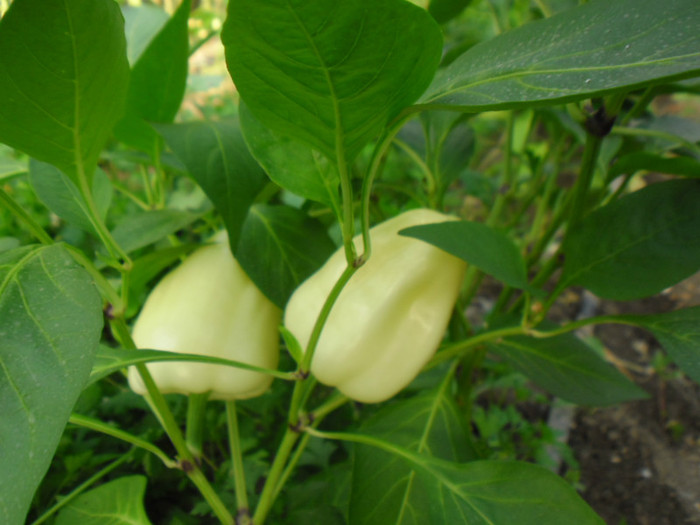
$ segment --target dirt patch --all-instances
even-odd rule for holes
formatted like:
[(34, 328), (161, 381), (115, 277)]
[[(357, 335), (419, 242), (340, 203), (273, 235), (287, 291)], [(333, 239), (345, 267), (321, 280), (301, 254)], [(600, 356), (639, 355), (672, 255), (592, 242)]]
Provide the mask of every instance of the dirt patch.
[[(581, 481), (584, 497), (609, 525), (667, 525), (700, 524), (700, 387), (680, 374), (673, 365), (665, 366), (657, 343), (648, 333), (631, 327), (612, 325), (597, 327), (594, 333), (601, 340), (620, 369), (632, 378), (651, 395), (649, 399), (603, 409), (578, 409), (568, 440), (581, 466)], [(659, 313), (700, 303), (700, 273), (662, 295), (641, 301), (621, 303), (599, 302), (597, 312), (603, 314), (628, 313)]]

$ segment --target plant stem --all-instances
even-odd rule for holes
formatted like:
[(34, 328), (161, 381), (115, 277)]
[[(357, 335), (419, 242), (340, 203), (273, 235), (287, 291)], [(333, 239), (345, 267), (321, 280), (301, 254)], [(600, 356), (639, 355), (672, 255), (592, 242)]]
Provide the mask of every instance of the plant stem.
[(64, 496), (55, 504), (34, 521), (31, 525), (39, 525), (44, 522), (63, 507), (68, 504), (76, 498), (83, 492), (96, 482), (108, 474), (130, 458), (132, 454), (128, 453), (123, 455), (96, 473), (70, 492), (68, 495)]
[[(203, 474), (191, 453), (183, 436), (165, 399), (155, 383), (146, 365), (142, 363), (135, 365), (147, 390), (145, 397), (177, 452), (180, 466), (197, 488), (209, 504), (216, 515), (223, 524), (230, 525), (234, 523), (234, 519), (213, 488)], [(111, 321), (114, 328), (123, 345), (130, 350), (136, 348), (123, 318), (117, 318)]]
[(235, 401), (231, 400), (226, 402), (226, 408), (228, 428), (228, 434), (231, 456), (232, 467), (237, 505), (237, 511), (236, 522), (242, 521), (243, 523), (250, 518), (250, 510), (247, 496), (245, 474), (242, 453), (240, 445), (240, 436)]
[(595, 170), (595, 167), (602, 142), (602, 137), (588, 133), (586, 139), (579, 175), (573, 190), (573, 201), (569, 219), (568, 230), (581, 219), (584, 213), (586, 201)]
[(521, 335), (528, 332), (528, 329), (522, 326), (513, 326), (500, 329), (484, 332), (471, 337), (471, 338), (449, 345), (435, 355), (426, 365), (423, 369), (423, 371), (430, 369), (444, 362), (452, 359), (458, 357), (467, 350), (481, 345), (488, 342), (508, 336), (517, 335)]
[(210, 394), (206, 392), (201, 394), (190, 394), (188, 397), (188, 406), (186, 420), (186, 444), (196, 460), (199, 464), (203, 454), (203, 441), (204, 427), (206, 412), (206, 405)]
[(70, 416), (68, 423), (99, 432), (116, 438), (143, 449), (153, 454), (161, 460), (166, 467), (171, 468), (177, 468), (177, 463), (168, 457), (163, 450), (149, 442), (131, 434), (111, 426), (99, 420), (75, 413)]
[(298, 431), (288, 427), (286, 430), (268, 475), (253, 518), (254, 525), (263, 525), (278, 492), (278, 483), (285, 467), (286, 462), (295, 444), (300, 436)]

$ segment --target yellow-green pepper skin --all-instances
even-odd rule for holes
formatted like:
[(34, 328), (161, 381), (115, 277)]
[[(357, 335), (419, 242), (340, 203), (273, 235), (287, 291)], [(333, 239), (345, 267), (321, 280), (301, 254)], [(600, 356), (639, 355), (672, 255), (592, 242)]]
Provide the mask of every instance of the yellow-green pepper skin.
[[(262, 294), (245, 273), (230, 252), (226, 232), (222, 231), (213, 238), (212, 243), (196, 250), (178, 267), (162, 279), (149, 296), (133, 329), (133, 338), (138, 348), (205, 355), (225, 358), (271, 369), (277, 368), (279, 353), (279, 326), (282, 312)], [(223, 365), (188, 362), (157, 362), (146, 365), (162, 393), (179, 393), (186, 394), (210, 392), (210, 399), (232, 400), (254, 397), (266, 391), (272, 380), (272, 376)], [(129, 384), (136, 393), (144, 394), (146, 389), (135, 367), (129, 369)]]
[[(340, 294), (323, 329), (311, 363), (311, 371), (320, 382), (337, 388), (345, 395), (357, 401), (368, 403), (380, 402), (392, 397), (412, 381), (434, 354), (442, 339), (460, 288), (466, 266), (463, 261), (423, 241), (398, 235), (399, 230), (416, 225), (448, 221), (454, 218), (432, 210), (419, 209), (405, 212), (370, 229), (372, 252), (370, 259), (356, 271)], [(295, 336), (304, 349), (307, 345), (315, 322), (326, 298), (347, 265), (342, 248), (332, 256), (321, 269), (300, 285), (287, 303), (284, 324)], [(361, 236), (354, 239), (357, 250), (361, 254)]]

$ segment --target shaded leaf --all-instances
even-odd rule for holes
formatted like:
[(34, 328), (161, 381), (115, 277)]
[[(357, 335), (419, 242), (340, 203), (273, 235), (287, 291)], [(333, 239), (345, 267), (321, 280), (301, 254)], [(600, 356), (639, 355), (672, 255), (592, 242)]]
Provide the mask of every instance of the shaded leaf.
[(56, 518), (55, 525), (125, 525), (150, 525), (143, 503), (147, 481), (147, 477), (138, 475), (118, 478), (82, 494), (68, 504), (59, 513)]
[(640, 316), (634, 318), (635, 323), (651, 331), (665, 350), (679, 367), (691, 378), (700, 384), (700, 305), (670, 312), (648, 316)]
[(588, 98), (621, 89), (631, 90), (641, 86), (700, 75), (700, 14), (696, 0), (669, 0), (660, 11), (657, 0), (593, 0), (580, 7), (565, 11), (544, 20), (532, 22), (471, 48), (438, 74), (420, 102), (445, 106), (456, 106), (469, 111), (512, 108), (537, 103), (558, 103)]
[(443, 24), (459, 15), (471, 2), (471, 0), (431, 0), (428, 7), (428, 11), (435, 19), (438, 23)]
[(610, 169), (608, 175), (611, 179), (622, 174), (633, 174), (639, 171), (646, 171), (677, 175), (681, 175), (691, 177), (700, 177), (700, 161), (690, 157), (665, 157), (649, 152), (638, 152), (626, 155), (617, 160)]
[(0, 253), (0, 421), (0, 495), (0, 523), (22, 524), (34, 494), (49, 465), (71, 411), (88, 378), (103, 325), (101, 302), (90, 277), (71, 257), (60, 244), (44, 247), (28, 246)]
[(320, 222), (310, 218), (302, 211), (286, 206), (274, 206), (257, 204), (251, 207), (242, 232), (236, 257), (242, 267), (260, 290), (276, 305), (283, 309), (295, 288), (321, 266), (336, 249)]
[(0, 22), (0, 100), (4, 101), (0, 119), (0, 141), (59, 168), (84, 192), (81, 181), (89, 183), (100, 153), (115, 123), (122, 115), (129, 73), (122, 17), (117, 4), (110, 0), (16, 0)]
[(196, 214), (180, 210), (168, 209), (150, 210), (125, 216), (112, 232), (113, 237), (119, 246), (127, 253), (134, 251), (154, 243), (194, 222), (197, 218)]
[(441, 36), (438, 26), (426, 11), (401, 0), (347, 0), (342, 2), (323, 0), (313, 2), (278, 0), (262, 2), (255, 0), (231, 0), (228, 6), (228, 15), (222, 34), (228, 68), (242, 98), (256, 117), (273, 131), (303, 141), (331, 159), (341, 162), (352, 160), (366, 143), (380, 133), (387, 122), (419, 97), (432, 78), (441, 55)]
[(589, 214), (575, 227), (571, 229), (562, 247), (565, 257), (561, 286), (575, 284), (584, 286), (597, 295), (610, 299), (623, 300), (637, 299), (655, 294), (700, 270), (700, 181), (696, 179), (667, 181), (647, 186)]
[(114, 131), (118, 139), (152, 155), (156, 153), (158, 146), (158, 134), (147, 122), (171, 123), (180, 107), (185, 90), (188, 68), (189, 46), (188, 21), (191, 4), (191, 0), (182, 0), (179, 7), (170, 19), (150, 42), (132, 68), (129, 83), (125, 115), (117, 124)]
[(329, 205), (338, 215), (340, 210), (339, 193), (339, 177), (336, 169), (328, 159), (308, 146), (291, 138), (278, 135), (264, 126), (254, 117), (245, 104), (241, 103), (240, 110), (241, 123), (246, 142), (251, 152), (273, 181), (282, 187), (302, 197)]
[[(91, 220), (91, 215), (88, 209), (88, 205), (80, 192), (73, 182), (57, 168), (49, 164), (32, 159), (30, 163), (30, 182), (37, 195), (47, 208), (70, 224), (94, 235), (99, 238)], [(99, 214), (104, 220), (112, 198), (113, 190), (110, 179), (99, 167), (93, 176), (92, 197)]]
[(417, 238), (434, 245), (443, 250), (464, 260), (509, 285), (518, 288), (528, 288), (525, 262), (517, 246), (504, 234), (482, 223), (467, 221), (449, 221), (447, 222), (417, 226), (401, 230), (401, 235)]
[(605, 406), (648, 397), (647, 393), (596, 354), (588, 345), (574, 335), (568, 333), (562, 335), (540, 339), (535, 337), (521, 336), (506, 337), (500, 343), (489, 345), (489, 350), (513, 365), (518, 370), (535, 383), (554, 395), (563, 399), (580, 405)]
[(264, 172), (249, 152), (244, 140), (237, 120), (212, 122), (196, 122), (184, 124), (166, 125), (156, 127), (176, 155), (185, 165), (190, 174), (205, 192), (223, 218), (229, 234), (229, 239), (234, 255), (237, 255), (237, 249), (242, 227), (247, 215), (249, 208), (267, 180)]

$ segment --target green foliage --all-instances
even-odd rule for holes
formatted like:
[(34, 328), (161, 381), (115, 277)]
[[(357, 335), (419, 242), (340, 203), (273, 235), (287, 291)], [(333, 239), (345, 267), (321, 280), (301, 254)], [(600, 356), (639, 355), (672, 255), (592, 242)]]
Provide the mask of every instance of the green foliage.
[[(549, 447), (565, 447), (540, 413), (562, 401), (598, 407), (643, 398), (648, 395), (573, 332), (585, 324), (618, 323), (643, 327), (664, 347), (653, 363), (662, 381), (673, 365), (700, 382), (699, 306), (663, 313), (552, 320), (552, 308), (573, 285), (615, 301), (650, 297), (700, 270), (700, 125), (683, 116), (660, 116), (653, 103), (657, 94), (696, 108), (700, 67), (700, 13), (694, 0), (670, 0), (661, 10), (653, 0), (527, 1), (405, 0), (229, 0), (227, 14), (221, 2), (178, 2), (171, 13), (154, 5), (120, 7), (114, 0), (14, 0), (0, 21), (0, 431), (0, 522), (19, 525), (28, 519), (50, 524), (123, 523), (200, 524), (218, 522), (365, 524), (380, 523), (603, 523), (567, 482), (550, 471)], [(373, 253), (369, 226), (418, 206), (433, 208), (462, 218), (402, 231), (462, 259), (469, 265), (443, 344), (419, 376), (395, 398), (376, 405), (353, 404), (310, 374), (314, 339), (303, 349), (289, 327), (280, 327), (280, 364), (271, 388), (260, 397), (228, 405), (161, 394), (145, 373), (147, 362), (183, 361), (182, 372), (202, 364), (250, 368), (249, 364), (195, 354), (134, 348), (129, 329), (155, 282), (219, 230), (226, 227), (233, 254), (259, 289), (282, 310), (293, 292), (342, 246), (350, 281)], [(123, 372), (138, 365), (150, 390), (147, 400), (130, 391)], [(369, 319), (386, 335), (395, 330), (388, 315)], [(359, 319), (343, 319), (352, 337)], [(342, 297), (342, 278), (329, 298)], [(332, 304), (318, 320), (317, 337)], [(202, 337), (214, 332), (204, 321)], [(393, 260), (398, 277), (406, 269)], [(536, 417), (522, 410), (535, 404)]]

